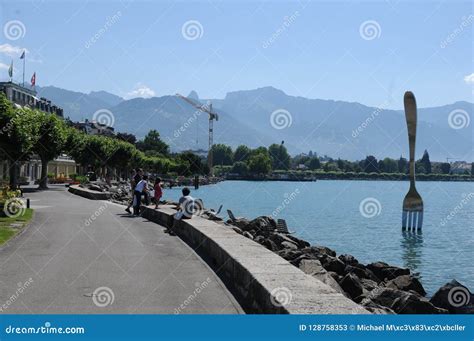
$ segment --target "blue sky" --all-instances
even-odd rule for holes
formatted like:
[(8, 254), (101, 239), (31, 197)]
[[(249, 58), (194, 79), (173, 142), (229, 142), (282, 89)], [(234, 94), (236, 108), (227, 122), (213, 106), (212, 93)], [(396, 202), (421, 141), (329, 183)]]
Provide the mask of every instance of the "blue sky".
[[(186, 94), (194, 88), (202, 98), (223, 98), (227, 92), (269, 86), (281, 89), (290, 95), (327, 99), (344, 100), (379, 106), (393, 96), (388, 108), (402, 108), (402, 93), (408, 89), (415, 92), (420, 106), (437, 106), (461, 100), (473, 101), (473, 8), (471, 2), (449, 1), (307, 2), (255, 1), (205, 1), (183, 2), (145, 1), (2, 1), (0, 5), (1, 34), (0, 49), (0, 80), (8, 79), (7, 68), (13, 57), (16, 70), (15, 79), (20, 80), (22, 67), (18, 57), (21, 50), (27, 48), (27, 81), (36, 70), (38, 85), (52, 85), (78, 91), (105, 90), (128, 98), (138, 96), (161, 96), (178, 92)], [(9, 30), (16, 24), (20, 31)]]

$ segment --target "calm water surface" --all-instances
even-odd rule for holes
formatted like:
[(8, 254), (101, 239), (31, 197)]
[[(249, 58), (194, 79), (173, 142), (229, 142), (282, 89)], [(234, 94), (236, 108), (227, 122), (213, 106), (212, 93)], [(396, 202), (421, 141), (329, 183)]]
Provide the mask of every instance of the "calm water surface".
[[(223, 204), (221, 215), (226, 217), (226, 210), (231, 209), (236, 216), (252, 218), (262, 215), (273, 215), (287, 220), (288, 226), (296, 235), (315, 245), (323, 245), (334, 249), (338, 254), (349, 253), (365, 263), (381, 260), (391, 264), (409, 268), (414, 272), (419, 273), (422, 282), (429, 294), (433, 294), (436, 289), (453, 277), (474, 290), (474, 183), (462, 182), (420, 182), (416, 185), (425, 203), (424, 225), (422, 233), (401, 233), (401, 208), (403, 199), (408, 189), (408, 183), (395, 181), (322, 181), (315, 182), (271, 182), (227, 181), (214, 185), (202, 187), (191, 194), (196, 198), (202, 198), (206, 206), (216, 209)], [(164, 198), (176, 200), (180, 197), (180, 188), (164, 191)]]

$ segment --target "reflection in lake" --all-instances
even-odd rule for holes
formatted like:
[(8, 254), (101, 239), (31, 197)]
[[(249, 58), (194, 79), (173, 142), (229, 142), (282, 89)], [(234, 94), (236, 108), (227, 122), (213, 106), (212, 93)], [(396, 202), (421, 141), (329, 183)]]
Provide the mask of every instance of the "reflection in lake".
[[(402, 254), (402, 258), (404, 267), (408, 268), (414, 273), (418, 273), (418, 269), (422, 263), (423, 239), (422, 231), (403, 231), (401, 240)], [(422, 276), (420, 273), (420, 279)]]

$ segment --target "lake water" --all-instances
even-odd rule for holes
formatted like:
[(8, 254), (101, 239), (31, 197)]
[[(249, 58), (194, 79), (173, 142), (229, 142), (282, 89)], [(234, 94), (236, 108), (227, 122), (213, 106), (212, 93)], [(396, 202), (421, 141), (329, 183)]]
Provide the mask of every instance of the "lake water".
[[(379, 260), (395, 265), (409, 268), (414, 272), (420, 274), (420, 278), (429, 295), (433, 294), (441, 285), (454, 278), (474, 290), (474, 182), (418, 182), (417, 187), (424, 201), (425, 209), (422, 234), (401, 231), (401, 209), (403, 199), (408, 189), (408, 183), (395, 181), (321, 181), (314, 182), (273, 182), (227, 181), (215, 185), (205, 186), (196, 191), (192, 189), (192, 195), (196, 198), (202, 198), (206, 207), (217, 209), (223, 203), (221, 215), (227, 218), (226, 210), (231, 209), (235, 216), (242, 216), (250, 219), (262, 215), (273, 215), (277, 218), (286, 219), (290, 230), (313, 245), (323, 245), (334, 249), (338, 254), (345, 253), (351, 254), (364, 263), (374, 262)], [(180, 197), (180, 188), (164, 190), (164, 198), (176, 200)]]

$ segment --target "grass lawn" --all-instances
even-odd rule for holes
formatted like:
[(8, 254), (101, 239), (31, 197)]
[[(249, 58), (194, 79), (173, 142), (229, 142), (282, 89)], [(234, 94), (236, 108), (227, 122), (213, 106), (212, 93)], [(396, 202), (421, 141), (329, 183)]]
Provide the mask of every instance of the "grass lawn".
[(25, 209), (24, 214), (16, 218), (12, 217), (0, 217), (0, 245), (2, 245), (15, 235), (32, 219), (33, 213), (33, 209)]

